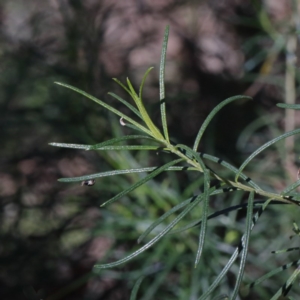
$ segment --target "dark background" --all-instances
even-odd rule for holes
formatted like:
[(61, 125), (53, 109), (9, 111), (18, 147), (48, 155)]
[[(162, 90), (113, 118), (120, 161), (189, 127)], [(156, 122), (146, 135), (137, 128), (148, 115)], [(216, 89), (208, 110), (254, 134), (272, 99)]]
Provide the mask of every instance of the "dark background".
[[(289, 61), (295, 66), (298, 53), (298, 7), (293, 7), (294, 1), (250, 1), (246, 0), (204, 1), (91, 1), (70, 0), (26, 1), (9, 0), (0, 2), (0, 130), (1, 134), (0, 179), (0, 298), (5, 300), (26, 299), (129, 299), (132, 286), (142, 270), (151, 276), (144, 283), (141, 293), (145, 299), (188, 299), (191, 292), (189, 278), (193, 264), (184, 264), (185, 259), (192, 262), (195, 254), (191, 245), (197, 241), (197, 232), (191, 237), (188, 232), (183, 235), (187, 242), (171, 237), (160, 250), (150, 250), (139, 260), (135, 260), (117, 270), (92, 272), (93, 264), (118, 260), (135, 249), (137, 236), (157, 217), (183, 199), (189, 198), (195, 189), (190, 183), (194, 176), (170, 177), (163, 176), (111, 207), (100, 209), (100, 204), (137, 180), (138, 176), (101, 179), (91, 188), (57, 182), (57, 178), (77, 176), (110, 170), (141, 166), (151, 166), (168, 159), (150, 154), (126, 153), (97, 153), (50, 147), (48, 142), (61, 142), (83, 144), (94, 144), (122, 134), (117, 118), (92, 102), (68, 90), (54, 84), (54, 80), (71, 84), (128, 113), (126, 109), (108, 95), (109, 91), (128, 97), (111, 78), (115, 77), (125, 82), (127, 75), (137, 89), (145, 71), (151, 66), (155, 67), (147, 79), (144, 90), (144, 103), (159, 125), (159, 108), (158, 73), (161, 48), (165, 25), (170, 24), (166, 71), (166, 95), (169, 130), (173, 140), (191, 146), (200, 126), (207, 115), (218, 103), (228, 97), (240, 94), (253, 96), (254, 101), (234, 102), (220, 112), (211, 124), (199, 149), (223, 158), (237, 166), (254, 150), (272, 138), (299, 125), (299, 119), (276, 107), (276, 103), (294, 99), (292, 92), (298, 95), (298, 71), (293, 75), (287, 68)], [(271, 149), (247, 170), (251, 176), (271, 190), (279, 191), (297, 179), (297, 147), (291, 138), (286, 144)], [(259, 230), (257, 234), (262, 248), (267, 244), (281, 248), (282, 244), (270, 243), (281, 231), (283, 240), (291, 235), (292, 209), (270, 213), (265, 222), (275, 221), (282, 225), (273, 230)], [(280, 278), (261, 290), (259, 296), (245, 293), (242, 299), (265, 299), (284, 283), (284, 279)], [(221, 222), (215, 232), (221, 242), (234, 242), (231, 238), (241, 228), (233, 228)], [(268, 267), (258, 264), (246, 274), (253, 280), (264, 274)], [(234, 280), (229, 276), (224, 289), (229, 292)], [(163, 273), (165, 282), (156, 279)], [(200, 283), (200, 289), (204, 290), (207, 283)], [(269, 267), (281, 265), (276, 260)], [(169, 254), (176, 249), (178, 256)]]

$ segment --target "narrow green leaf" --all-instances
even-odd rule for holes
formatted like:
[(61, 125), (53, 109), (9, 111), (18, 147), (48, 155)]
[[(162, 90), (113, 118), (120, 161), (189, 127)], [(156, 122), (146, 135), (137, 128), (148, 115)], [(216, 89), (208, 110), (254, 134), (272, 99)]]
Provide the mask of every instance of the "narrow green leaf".
[(281, 192), (281, 195), (286, 195), (295, 189), (300, 186), (300, 179), (298, 180), (292, 184), (290, 185)]
[[(127, 174), (150, 172), (151, 172), (157, 169), (159, 167), (149, 167), (145, 168), (133, 169), (117, 170), (109, 171), (92, 174), (78, 177), (66, 178), (61, 178), (57, 180), (60, 182), (80, 182), (86, 180), (94, 179), (103, 177), (120, 175)], [(163, 171), (179, 171), (188, 170), (195, 171), (195, 169), (193, 168), (189, 168), (181, 166), (172, 166), (168, 168)]]
[(143, 120), (149, 129), (152, 133), (152, 137), (153, 136), (157, 139), (163, 141), (164, 139), (159, 130), (154, 124), (149, 115), (143, 103), (141, 98), (139, 98), (134, 89), (128, 77), (127, 79), (127, 83), (132, 97), (136, 104), (141, 115)]
[(253, 287), (258, 285), (267, 279), (268, 279), (277, 274), (286, 270), (291, 267), (298, 267), (300, 264), (300, 260), (298, 260), (281, 266), (275, 269), (274, 269), (266, 274), (262, 276), (250, 284), (246, 285), (250, 288), (254, 288)]
[(118, 84), (132, 97), (132, 93), (131, 93), (130, 89), (129, 89), (120, 81), (116, 78), (113, 78), (114, 81)]
[[(217, 157), (200, 152), (200, 156), (211, 161), (221, 164), (221, 165), (230, 170), (234, 173), (237, 173), (238, 171), (239, 170), (224, 160)], [(248, 182), (248, 184), (256, 190), (262, 189), (256, 184), (256, 183), (243, 173), (240, 173), (240, 177), (247, 182)]]
[(185, 154), (188, 158), (197, 160), (201, 166), (201, 168), (203, 164), (204, 168), (206, 168), (206, 167), (203, 162), (198, 152), (195, 151), (189, 147), (183, 144), (177, 144), (176, 147), (181, 149), (185, 151)]
[(219, 284), (220, 282), (225, 276), (237, 258), (239, 254), (239, 251), (237, 247), (235, 251), (229, 260), (226, 265), (219, 274), (215, 280), (209, 287), (205, 292), (198, 300), (202, 300), (209, 299), (208, 296), (212, 295), (211, 294), (214, 290)]
[(205, 172), (203, 171), (204, 169), (202, 168), (206, 168), (206, 167), (201, 158), (198, 152), (196, 152), (190, 148), (185, 145), (181, 144), (177, 144), (176, 147), (177, 148), (182, 151), (183, 154), (187, 157), (192, 160), (197, 160), (201, 168), (201, 172)]
[[(280, 254), (289, 252), (293, 251), (298, 250), (300, 249), (300, 247), (295, 247), (291, 248), (288, 248), (280, 250), (273, 251), (270, 253), (276, 254)], [(291, 236), (290, 238), (292, 238)]]
[(236, 100), (243, 99), (252, 99), (252, 98), (248, 96), (239, 95), (237, 96), (231, 97), (223, 101), (212, 110), (205, 120), (200, 128), (194, 143), (193, 150), (196, 151), (197, 151), (202, 136), (213, 117), (217, 114), (216, 113), (226, 105)]
[(86, 150), (90, 150), (91, 145), (75, 144), (63, 143), (59, 143), (53, 142), (48, 144), (55, 147), (67, 148), (80, 149)]
[(250, 161), (256, 156), (264, 150), (275, 143), (290, 136), (295, 135), (300, 133), (300, 129), (295, 129), (297, 130), (290, 131), (282, 135), (281, 135), (266, 143), (250, 155), (243, 163), (240, 167), (235, 177), (235, 181), (237, 182), (240, 175), (243, 170)]
[[(233, 206), (217, 211), (213, 213), (208, 216), (208, 220), (215, 218), (221, 215), (226, 215), (230, 212), (232, 211), (236, 211), (244, 209), (248, 206), (248, 203), (244, 203), (242, 204)], [(200, 218), (182, 227), (173, 230), (168, 234), (177, 234), (197, 226), (201, 226), (201, 221), (202, 219)], [(256, 207), (260, 207), (263, 203), (265, 201), (259, 200), (254, 203), (255, 208)], [(269, 204), (276, 204), (283, 205), (287, 204), (280, 201), (277, 202), (273, 201)], [(211, 195), (219, 194), (225, 192), (221, 190), (216, 190), (215, 192), (211, 193)], [(229, 187), (227, 192), (231, 192), (235, 190), (229, 190)]]
[[(184, 207), (193, 201), (195, 201), (194, 200), (196, 196), (193, 197), (188, 199), (182, 202), (175, 206), (171, 209), (165, 213), (150, 225), (141, 235), (138, 239), (138, 243), (139, 243), (155, 228), (160, 224), (167, 218), (172, 214), (180, 209)], [(210, 188), (209, 193), (209, 194), (214, 195), (223, 190), (218, 189), (217, 190), (215, 185), (214, 187)], [(169, 233), (171, 234), (174, 232), (173, 231)], [(223, 182), (221, 185), (225, 185)]]
[(133, 106), (125, 100), (120, 97), (117, 95), (111, 92), (107, 93), (110, 95), (121, 102), (126, 106), (140, 118), (142, 119), (142, 117), (139, 111)]
[(271, 299), (272, 300), (276, 300), (280, 298), (282, 296), (286, 297), (292, 286), (299, 275), (300, 274), (300, 270), (299, 265), (294, 271), (293, 273), (280, 289), (277, 292)]
[(99, 147), (95, 150), (99, 151), (116, 150), (157, 150), (161, 148), (161, 147), (149, 145), (120, 145), (122, 146), (116, 145), (118, 146), (113, 145), (111, 146), (107, 146)]
[(104, 142), (93, 145), (91, 145), (89, 150), (96, 150), (99, 148), (103, 148), (101, 147), (113, 145), (117, 143), (129, 140), (142, 139), (148, 139), (153, 141), (157, 141), (151, 137), (143, 135), (126, 135), (128, 136), (124, 136), (108, 140)]
[(172, 214), (182, 208), (193, 202), (197, 196), (195, 196), (193, 197), (188, 199), (182, 202), (175, 206), (171, 209), (165, 213), (150, 225), (140, 236), (137, 241), (139, 243), (155, 228), (160, 224), (167, 218)]
[(169, 142), (169, 137), (167, 124), (166, 111), (166, 107), (164, 99), (165, 99), (165, 87), (164, 83), (165, 79), (165, 72), (166, 56), (168, 40), (169, 32), (169, 26), (166, 26), (163, 43), (161, 56), (160, 65), (159, 80), (160, 100), (161, 117), (164, 135), (166, 140)]
[(151, 70), (153, 70), (153, 67), (149, 67), (151, 68), (148, 68), (144, 75), (140, 86), (139, 93), (139, 98), (142, 99), (142, 93), (145, 82), (146, 79)]
[[(209, 296), (215, 289), (219, 284), (231, 267), (237, 258), (240, 252), (241, 248), (237, 247), (236, 249), (229, 260), (226, 265), (216, 278), (214, 281), (208, 288), (205, 292), (198, 300), (204, 300), (208, 299)], [(262, 206), (259, 211), (255, 214), (253, 219), (252, 222), (250, 231), (251, 230), (252, 230), (258, 219), (271, 201), (272, 201), (272, 199), (268, 199)], [(243, 234), (241, 241), (243, 243), (244, 238)]]
[(122, 118), (126, 120), (137, 127), (142, 131), (147, 134), (151, 136), (153, 136), (152, 132), (150, 131), (145, 127), (141, 125), (129, 117), (117, 110), (111, 106), (96, 98), (85, 92), (70, 85), (62, 83), (56, 82), (55, 83), (57, 84), (72, 90), (86, 97), (99, 104), (110, 111), (114, 113)]
[(196, 206), (198, 205), (201, 200), (200, 194), (188, 207), (187, 207), (162, 231), (145, 245), (130, 255), (122, 259), (112, 263), (100, 265), (95, 265), (95, 268), (105, 269), (106, 268), (111, 268), (122, 264), (134, 258), (148, 249), (152, 246), (168, 233), (180, 220)]
[(203, 251), (206, 234), (207, 228), (208, 214), (209, 204), (209, 200), (210, 176), (209, 172), (206, 168), (199, 156), (199, 161), (197, 160), (200, 164), (203, 170), (204, 178), (204, 194), (203, 198), (204, 198), (202, 209), (202, 225), (200, 230), (198, 247), (194, 265), (195, 269), (196, 268), (200, 261), (201, 255)]
[(246, 149), (248, 143), (251, 138), (252, 138), (256, 131), (262, 128), (267, 126), (272, 128), (275, 124), (274, 120), (277, 120), (282, 117), (280, 114), (273, 114), (272, 112), (272, 118), (267, 118), (265, 117), (267, 116), (263, 115), (262, 116), (257, 118), (251, 122), (245, 127), (243, 129), (239, 135), (238, 139), (236, 143), (236, 148), (242, 150)]
[(278, 107), (286, 109), (289, 109), (300, 110), (300, 104), (290, 104), (282, 103), (278, 103), (277, 106)]
[(159, 84), (160, 88), (160, 100), (163, 100), (165, 97), (165, 88), (164, 84), (165, 76), (165, 71), (166, 57), (168, 41), (169, 33), (169, 25), (167, 25), (165, 29), (164, 37), (163, 42), (162, 50), (161, 54), (160, 67)]
[(158, 168), (152, 172), (144, 178), (139, 181), (133, 185), (126, 189), (121, 192), (109, 200), (103, 203), (101, 206), (102, 207), (119, 199), (130, 192), (134, 190), (148, 181), (152, 179), (164, 171), (168, 168), (183, 161), (183, 159), (179, 159), (172, 161)]
[(127, 135), (129, 136), (125, 136), (117, 138), (112, 139), (98, 144), (92, 145), (75, 144), (63, 143), (58, 143), (52, 142), (54, 143), (49, 143), (49, 145), (57, 147), (68, 148), (78, 149), (89, 150), (97, 150), (97, 149), (102, 147), (111, 145), (124, 141), (128, 140), (141, 139), (149, 139), (153, 141), (157, 141), (151, 137), (143, 135)]
[(130, 93), (133, 99), (134, 100), (136, 100), (140, 101), (140, 99), (137, 94), (131, 82), (127, 76), (126, 80)]
[(130, 300), (136, 300), (137, 294), (140, 286), (142, 282), (145, 277), (146, 276), (143, 276), (139, 278), (136, 282), (133, 288), (131, 293)]
[[(159, 288), (169, 280), (170, 273), (174, 267), (178, 262), (182, 253), (178, 251), (172, 251), (164, 258), (163, 263), (164, 266), (161, 271), (156, 274), (155, 275), (150, 285), (148, 285), (147, 290), (147, 291), (140, 300), (151, 300), (159, 298)], [(168, 247), (165, 247), (167, 252)], [(157, 254), (157, 249), (156, 252)]]
[(197, 267), (198, 263), (199, 263), (204, 245), (206, 234), (207, 225), (208, 209), (209, 198), (210, 176), (210, 171), (207, 169), (200, 156), (197, 152), (186, 146), (182, 144), (179, 144), (175, 146), (186, 151), (186, 154), (192, 159), (194, 159), (198, 162), (202, 169), (204, 176), (204, 199), (202, 211), (202, 225), (200, 231), (198, 248), (195, 261), (195, 267)]
[[(210, 214), (208, 217), (208, 220), (215, 218), (221, 215), (226, 215), (230, 212), (232, 211), (236, 211), (241, 210), (246, 208), (248, 204), (247, 203), (243, 203), (243, 204), (232, 206), (215, 212)], [(177, 234), (197, 226), (200, 226), (202, 222), (202, 218), (200, 218), (180, 228), (174, 230), (169, 233), (172, 234)], [(224, 193), (225, 192), (221, 189), (219, 189), (209, 195), (214, 195), (222, 193)], [(262, 205), (261, 202), (263, 201), (260, 201), (254, 204), (257, 206), (261, 206)]]
[(254, 192), (252, 190), (249, 195), (248, 200), (248, 204), (246, 220), (246, 227), (245, 229), (244, 238), (241, 245), (242, 247), (242, 252), (240, 265), (239, 270), (237, 277), (235, 286), (232, 295), (231, 299), (236, 299), (237, 296), (239, 291), (242, 280), (244, 273), (248, 251), (251, 229), (253, 213)]

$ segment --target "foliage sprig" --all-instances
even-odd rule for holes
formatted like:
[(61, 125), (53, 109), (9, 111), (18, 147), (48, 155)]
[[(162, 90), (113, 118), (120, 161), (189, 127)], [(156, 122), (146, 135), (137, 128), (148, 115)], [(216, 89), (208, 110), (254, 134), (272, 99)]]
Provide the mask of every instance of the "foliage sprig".
[[(151, 247), (168, 234), (185, 230), (195, 226), (200, 226), (198, 248), (195, 257), (195, 268), (199, 265), (207, 236), (208, 221), (218, 215), (227, 213), (232, 210), (247, 209), (246, 215), (245, 230), (238, 246), (219, 275), (199, 299), (207, 299), (217, 287), (238, 257), (241, 253), (240, 265), (231, 299), (235, 299), (237, 297), (244, 273), (251, 231), (260, 216), (271, 202), (286, 203), (300, 206), (300, 200), (291, 192), (300, 185), (299, 180), (286, 188), (280, 193), (272, 193), (263, 189), (255, 182), (242, 172), (255, 156), (278, 141), (300, 133), (300, 129), (285, 133), (262, 146), (254, 152), (237, 168), (220, 158), (204, 153), (196, 152), (207, 128), (214, 116), (225, 106), (236, 100), (250, 100), (248, 96), (238, 95), (224, 100), (212, 110), (200, 128), (196, 137), (192, 148), (182, 144), (174, 144), (170, 141), (167, 123), (165, 88), (164, 83), (167, 45), (169, 30), (168, 26), (165, 32), (160, 63), (159, 78), (159, 94), (162, 125), (162, 132), (151, 118), (142, 100), (144, 84), (149, 73), (153, 68), (148, 68), (143, 77), (137, 93), (128, 77), (125, 85), (117, 79), (113, 80), (122, 87), (129, 95), (133, 101), (133, 104), (113, 93), (108, 93), (127, 107), (141, 122), (137, 121), (106, 103), (75, 87), (67, 84), (55, 82), (59, 85), (74, 91), (90, 99), (120, 117), (123, 125), (139, 132), (135, 135), (128, 135), (93, 145), (89, 145), (58, 143), (49, 143), (53, 146), (76, 149), (102, 151), (137, 150), (141, 151), (152, 150), (170, 153), (171, 161), (161, 166), (109, 171), (77, 177), (58, 179), (62, 182), (75, 182), (99, 178), (107, 176), (115, 176), (125, 174), (149, 172), (148, 175), (105, 202), (101, 206), (107, 205), (118, 200), (163, 172), (176, 171), (183, 172), (198, 172), (203, 174), (203, 192), (183, 201), (165, 213), (158, 219), (139, 237), (138, 242), (142, 242), (151, 231), (177, 211), (182, 209), (181, 213), (177, 216), (161, 231), (143, 246), (133, 253), (115, 262), (95, 266), (101, 269), (116, 267), (134, 258)], [(228, 192), (243, 191), (249, 196), (246, 205), (239, 205), (221, 209), (213, 214), (209, 214), (209, 201), (211, 196)], [(202, 203), (202, 213), (200, 219), (194, 221), (184, 228), (173, 229), (189, 212)], [(224, 178), (207, 166), (206, 161), (212, 161), (221, 165), (233, 173), (235, 177), (234, 181)], [(118, 144), (130, 141), (145, 141), (142, 145), (138, 144), (134, 145)], [(280, 104), (281, 108), (299, 109), (299, 106), (291, 106)], [(133, 299), (142, 280), (139, 280), (135, 286)], [(258, 205), (259, 209), (253, 216), (253, 210)], [(266, 200), (254, 200), (259, 195)], [(212, 179), (217, 180), (217, 184), (211, 184)]]

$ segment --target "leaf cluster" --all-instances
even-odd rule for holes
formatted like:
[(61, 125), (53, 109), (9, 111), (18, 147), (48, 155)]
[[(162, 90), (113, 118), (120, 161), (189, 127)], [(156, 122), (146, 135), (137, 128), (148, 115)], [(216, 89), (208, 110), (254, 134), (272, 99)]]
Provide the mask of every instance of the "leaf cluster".
[[(164, 213), (147, 228), (138, 239), (138, 243), (144, 241), (147, 236), (161, 225), (169, 217), (177, 212), (181, 211), (172, 221), (141, 247), (130, 255), (112, 263), (96, 265), (95, 268), (103, 269), (116, 267), (140, 255), (168, 235), (185, 231), (191, 228), (199, 227), (198, 247), (195, 254), (194, 267), (199, 267), (207, 236), (208, 221), (220, 215), (224, 215), (231, 211), (246, 210), (244, 232), (238, 244), (220, 273), (198, 299), (208, 299), (214, 292), (236, 261), (240, 257), (239, 266), (236, 276), (235, 284), (229, 299), (236, 299), (240, 290), (247, 260), (251, 232), (262, 214), (270, 204), (285, 204), (300, 205), (297, 195), (293, 192), (300, 184), (300, 180), (287, 187), (280, 193), (272, 193), (266, 190), (242, 172), (256, 156), (275, 143), (288, 137), (300, 133), (300, 128), (283, 134), (264, 144), (255, 151), (237, 168), (224, 160), (206, 153), (198, 152), (199, 145), (208, 126), (216, 114), (225, 106), (236, 100), (250, 100), (250, 97), (240, 95), (228, 98), (215, 107), (207, 117), (200, 128), (194, 142), (193, 147), (181, 144), (175, 144), (170, 140), (167, 123), (164, 80), (169, 27), (165, 31), (160, 63), (159, 78), (160, 111), (162, 130), (158, 128), (148, 113), (143, 100), (143, 90), (147, 76), (153, 68), (149, 68), (144, 74), (138, 92), (127, 77), (125, 85), (117, 79), (113, 80), (124, 89), (132, 100), (133, 104), (113, 93), (108, 94), (123, 104), (135, 115), (135, 119), (125, 114), (106, 103), (75, 87), (62, 83), (57, 84), (74, 91), (88, 98), (120, 117), (120, 124), (138, 133), (127, 135), (93, 145), (57, 143), (50, 143), (52, 146), (92, 151), (118, 151), (122, 150), (131, 151), (135, 150), (142, 151), (162, 151), (170, 155), (170, 161), (160, 166), (115, 170), (71, 178), (60, 178), (60, 182), (80, 182), (110, 176), (138, 173), (148, 173), (147, 175), (102, 204), (102, 207), (112, 203), (120, 199), (164, 172), (176, 171), (181, 172), (196, 172), (203, 177), (203, 191), (183, 201)], [(246, 203), (225, 207), (213, 213), (209, 213), (210, 199), (216, 194), (234, 193), (238, 191), (243, 191), (247, 197)], [(183, 227), (177, 226), (185, 216), (195, 208), (201, 206), (202, 213), (200, 218)], [(234, 180), (230, 180), (220, 175), (208, 166), (209, 161), (216, 163), (232, 173)], [(143, 278), (137, 281), (133, 289), (131, 299), (135, 299)], [(290, 109), (300, 109), (299, 105), (292, 105), (278, 104), (279, 107)], [(286, 294), (286, 290), (280, 289), (272, 299), (278, 299), (281, 295)], [(294, 274), (288, 279), (287, 284), (291, 286), (299, 272)], [(134, 141), (134, 145), (126, 145), (126, 141)], [(252, 287), (267, 277), (263, 277), (250, 287)], [(264, 276), (270, 277), (274, 274), (270, 273)]]

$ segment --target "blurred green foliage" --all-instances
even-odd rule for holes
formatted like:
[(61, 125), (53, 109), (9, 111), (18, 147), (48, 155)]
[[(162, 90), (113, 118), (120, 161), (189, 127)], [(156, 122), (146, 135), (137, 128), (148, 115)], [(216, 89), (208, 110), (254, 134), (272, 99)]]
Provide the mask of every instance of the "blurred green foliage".
[[(71, 84), (119, 108), (117, 101), (105, 94), (109, 91), (122, 94), (111, 78), (129, 76), (137, 87), (143, 74), (148, 67), (154, 65), (157, 69), (150, 76), (144, 91), (144, 100), (158, 124), (158, 70), (159, 54), (164, 27), (168, 22), (172, 29), (169, 46), (170, 60), (167, 64), (166, 88), (168, 119), (171, 139), (190, 145), (204, 119), (214, 106), (229, 96), (245, 93), (254, 97), (254, 101), (225, 108), (210, 126), (200, 147), (204, 151), (223, 158), (238, 166), (249, 154), (267, 141), (287, 131), (287, 123), (297, 126), (296, 116), (285, 115), (274, 104), (293, 98), (289, 92), (293, 90), (297, 100), (299, 73), (294, 67), (294, 80), (287, 68), (291, 57), (298, 57), (298, 10), (293, 8), (295, 1), (199, 1), (169, 1), (161, 5), (152, 4), (148, 1), (131, 1), (121, 4), (116, 1), (27, 1), (7, 0), (0, 3), (0, 131), (3, 142), (0, 159), (0, 233), (1, 237), (0, 254), (0, 299), (129, 299), (132, 286), (141, 275), (146, 275), (138, 291), (138, 299), (192, 299), (200, 296), (223, 267), (244, 229), (244, 212), (231, 213), (210, 221), (208, 229), (210, 238), (204, 247), (204, 264), (193, 270), (194, 256), (197, 249), (199, 230), (195, 228), (181, 234), (171, 235), (159, 244), (128, 264), (116, 270), (92, 270), (94, 264), (117, 260), (139, 248), (136, 239), (159, 216), (197, 191), (203, 182), (192, 174), (164, 174), (108, 208), (100, 209), (101, 204), (140, 178), (141, 174), (99, 180), (90, 188), (74, 184), (66, 185), (57, 182), (57, 178), (84, 175), (107, 170), (154, 166), (168, 161), (164, 154), (130, 153), (93, 153), (48, 147), (49, 141), (83, 144), (97, 143), (122, 134), (118, 120), (84, 98), (54, 85), (54, 80)], [(244, 283), (250, 283), (274, 268), (298, 259), (296, 252), (274, 255), (272, 251), (297, 245), (297, 238), (290, 239), (293, 220), (298, 221), (298, 211), (291, 207), (273, 205), (263, 216), (253, 232)], [(267, 189), (281, 191), (287, 185), (296, 180), (298, 144), (288, 145), (283, 143), (260, 155), (246, 171), (249, 176), (264, 184)], [(293, 272), (288, 269), (251, 290), (241, 290), (240, 299), (269, 299)], [(212, 210), (222, 207), (224, 203), (239, 204), (246, 200), (242, 192), (233, 197), (216, 196), (210, 204)], [(234, 285), (236, 265), (219, 287), (218, 294), (230, 294)], [(198, 218), (200, 211), (193, 211), (182, 225)], [(289, 294), (296, 299), (300, 288), (295, 285)], [(296, 47), (287, 48), (295, 39)]]

